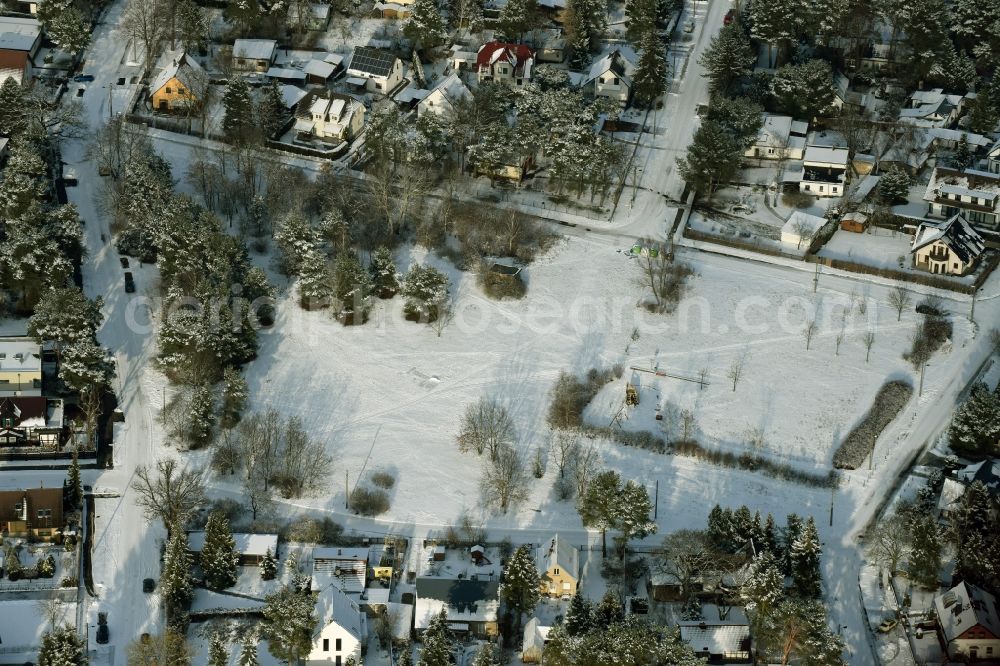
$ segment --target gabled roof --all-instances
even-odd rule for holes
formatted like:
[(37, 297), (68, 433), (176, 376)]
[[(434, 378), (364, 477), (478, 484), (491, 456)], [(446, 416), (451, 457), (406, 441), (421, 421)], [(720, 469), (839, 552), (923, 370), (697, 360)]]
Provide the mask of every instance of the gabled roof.
[(171, 80), (176, 77), (190, 92), (196, 77), (204, 76), (204, 70), (194, 59), (189, 57), (186, 53), (181, 53), (181, 55), (173, 60), (172, 64), (162, 70), (153, 81), (150, 86), (151, 93), (155, 93), (161, 89)]
[(324, 79), (328, 79), (333, 74), (336, 68), (334, 64), (321, 60), (314, 59), (307, 62), (304, 68), (304, 70), (307, 75), (316, 76)]
[(0, 398), (0, 415), (10, 414), (15, 418), (14, 427), (38, 427), (45, 426), (48, 409), (48, 398), (38, 396)]
[(829, 146), (807, 145), (803, 160), (805, 163), (814, 162), (812, 163), (833, 164), (846, 169), (848, 162), (848, 149), (839, 147)]
[(41, 28), (39, 20), (32, 18), (0, 17), (0, 49), (8, 49), (18, 51), (30, 51), (41, 33)]
[(432, 93), (438, 92), (453, 106), (460, 101), (471, 99), (471, 93), (468, 88), (455, 72), (454, 72), (437, 83), (423, 98), (429, 97)]
[(260, 39), (236, 39), (233, 46), (232, 56), (235, 58), (272, 61), (274, 57), (277, 46), (276, 40)]
[(749, 625), (717, 623), (709, 624), (704, 622), (683, 621), (678, 624), (680, 631), (681, 640), (688, 644), (697, 654), (722, 655), (750, 651), (750, 630)]
[(585, 84), (591, 82), (606, 72), (610, 71), (614, 73), (628, 85), (631, 85), (631, 79), (635, 65), (632, 59), (619, 49), (616, 49), (599, 60), (593, 63), (582, 83)]
[(476, 69), (488, 68), (498, 62), (506, 62), (515, 67), (534, 59), (534, 53), (531, 48), (523, 44), (512, 44), (493, 40), (481, 46), (478, 51), (476, 61)]
[(959, 213), (943, 223), (923, 222), (918, 228), (911, 247), (911, 253), (937, 241), (942, 242), (964, 262), (968, 263), (979, 257), (985, 248), (985, 242), (982, 236), (972, 228), (963, 215)]
[(362, 47), (354, 47), (351, 62), (348, 69), (376, 76), (385, 77), (391, 73), (395, 62), (398, 58), (390, 52), (383, 50), (366, 46)]
[[(272, 554), (277, 554), (278, 542), (278, 536), (274, 534), (233, 533), (235, 551), (240, 555), (249, 556), (264, 556), (269, 549)], [(200, 552), (204, 548), (206, 533), (203, 531), (190, 531), (188, 535), (188, 550), (192, 552)]]
[(319, 621), (313, 635), (318, 636), (322, 629), (334, 622), (342, 629), (358, 640), (359, 642), (364, 640), (364, 622), (359, 605), (350, 597), (334, 585), (328, 585), (319, 592), (316, 602), (317, 617)]
[(942, 632), (949, 643), (959, 637), (971, 627), (978, 625), (990, 632), (993, 638), (1000, 638), (1000, 614), (998, 614), (996, 598), (991, 594), (973, 585), (963, 582), (934, 599), (934, 606)]
[(418, 577), (416, 581), (417, 598), (424, 598), (435, 599), (460, 610), (464, 607), (498, 599), (499, 581), (461, 579), (454, 579), (427, 577)]
[(555, 568), (565, 572), (574, 578), (578, 578), (579, 560), (579, 554), (577, 549), (565, 539), (560, 539), (558, 534), (548, 543), (543, 543), (540, 555), (538, 569), (543, 573)]
[(14, 521), (22, 519), (15, 510), (15, 505), (26, 499), (28, 503), (29, 522), (36, 523), (36, 518), (38, 509), (49, 509), (52, 514), (52, 525), (61, 528), (63, 524), (63, 488), (36, 488), (21, 490), (0, 491), (0, 522)]
[(996, 497), (1000, 496), (1000, 459), (996, 458), (991, 458), (966, 467), (956, 472), (955, 477), (966, 484), (971, 484), (976, 481), (982, 482), (992, 496)]

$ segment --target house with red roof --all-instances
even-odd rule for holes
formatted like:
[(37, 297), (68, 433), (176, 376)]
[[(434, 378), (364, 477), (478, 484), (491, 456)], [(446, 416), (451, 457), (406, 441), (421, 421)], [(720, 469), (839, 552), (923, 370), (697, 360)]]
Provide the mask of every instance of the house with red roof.
[(477, 54), (475, 66), (479, 82), (490, 81), (495, 81), (518, 87), (522, 86), (531, 80), (532, 72), (535, 61), (534, 51), (528, 46), (521, 44), (512, 44), (493, 40), (481, 46)]

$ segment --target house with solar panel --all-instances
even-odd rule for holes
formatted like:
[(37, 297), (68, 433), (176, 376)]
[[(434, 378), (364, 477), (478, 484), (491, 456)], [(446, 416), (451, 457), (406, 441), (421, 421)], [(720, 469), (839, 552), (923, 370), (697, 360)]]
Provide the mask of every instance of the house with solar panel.
[(961, 212), (944, 222), (923, 221), (918, 227), (911, 248), (914, 267), (934, 274), (953, 275), (965, 275), (974, 269), (985, 248), (985, 240), (969, 223)]
[(354, 47), (350, 64), (347, 69), (345, 82), (349, 85), (372, 92), (388, 94), (401, 85), (403, 81), (403, 65), (401, 59), (388, 51), (372, 47)]

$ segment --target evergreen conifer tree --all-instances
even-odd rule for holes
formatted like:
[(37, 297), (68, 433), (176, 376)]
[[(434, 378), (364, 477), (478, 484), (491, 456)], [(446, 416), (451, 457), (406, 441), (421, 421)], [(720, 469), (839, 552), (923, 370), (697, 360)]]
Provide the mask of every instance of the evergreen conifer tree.
[(205, 530), (205, 542), (200, 555), (200, 563), (205, 576), (206, 583), (209, 588), (215, 590), (220, 590), (230, 587), (235, 584), (238, 577), (239, 556), (235, 549), (235, 542), (229, 527), (228, 521), (221, 512), (215, 511), (209, 515)]
[(170, 538), (168, 542), (160, 578), (159, 590), (165, 606), (168, 624), (188, 607), (193, 597), (194, 590), (191, 571), (192, 561), (188, 551), (187, 535), (180, 525), (173, 525), (170, 530)]
[(593, 615), (595, 627), (602, 629), (607, 629), (616, 623), (621, 621), (625, 617), (624, 608), (618, 597), (610, 591), (607, 591), (599, 603), (595, 606)]
[(646, 108), (652, 108), (657, 98), (665, 93), (667, 80), (668, 68), (664, 46), (655, 30), (646, 30), (642, 36), (639, 44), (641, 52), (633, 77), (633, 95), (636, 105)]
[(990, 391), (985, 384), (980, 383), (973, 387), (968, 398), (955, 413), (949, 433), (950, 446), (958, 453), (976, 455), (997, 455), (1000, 451), (1000, 399), (996, 393)]
[(220, 632), (214, 632), (210, 639), (208, 657), (208, 666), (227, 666), (229, 657), (226, 642)]
[(585, 597), (578, 590), (572, 599), (567, 611), (564, 624), (566, 632), (570, 637), (583, 635), (589, 632), (594, 623), (593, 616), (593, 607), (590, 601)]
[(84, 643), (73, 627), (67, 624), (61, 627), (55, 627), (44, 633), (39, 650), (37, 662), (39, 666), (85, 666), (88, 662)]
[(782, 542), (783, 543), (782, 556), (781, 560), (783, 573), (786, 575), (792, 575), (792, 545), (798, 539), (802, 529), (801, 519), (796, 513), (790, 513), (786, 518), (786, 526), (784, 530)]
[(392, 298), (399, 290), (399, 275), (393, 259), (391, 250), (384, 246), (379, 248), (374, 252), (369, 269), (372, 276), (372, 285), (375, 294), (381, 299)]
[(820, 562), (821, 548), (814, 519), (809, 516), (800, 535), (792, 544), (791, 554), (792, 562), (792, 574), (795, 589), (800, 596), (807, 598), (818, 598), (821, 594), (821, 581)]
[(731, 93), (739, 81), (750, 74), (756, 61), (755, 55), (750, 42), (739, 25), (734, 23), (722, 27), (717, 35), (712, 38), (708, 47), (699, 60), (705, 71), (704, 75), (709, 81), (710, 91), (726, 95)]
[(239, 666), (259, 666), (257, 639), (253, 632), (248, 632), (243, 639), (239, 661)]
[(259, 565), (259, 569), (262, 580), (273, 580), (277, 574), (278, 564), (277, 559), (272, 551), (268, 548)]
[(254, 120), (254, 109), (249, 85), (244, 77), (240, 76), (231, 77), (223, 95), (224, 116), (222, 126), (224, 135), (228, 141), (235, 143), (245, 143), (249, 141), (256, 131)]
[(82, 507), (83, 497), (83, 491), (82, 487), (78, 448), (74, 446), (71, 465), (68, 470), (67, 485), (67, 493), (70, 504), (73, 510), (77, 510)]
[(339, 314), (346, 323), (362, 323), (366, 321), (368, 312), (371, 306), (371, 284), (369, 275), (362, 265), (356, 254), (352, 252), (342, 252), (337, 258), (333, 274), (333, 296), (339, 304)]
[(403, 23), (403, 32), (406, 37), (419, 44), (421, 48), (432, 48), (441, 44), (447, 39), (448, 34), (436, 0), (416, 0), (411, 6), (411, 16)]
[(446, 613), (443, 608), (440, 613), (432, 619), (424, 633), (418, 666), (450, 666), (452, 662), (453, 643), (448, 626)]
[(940, 532), (933, 514), (921, 512), (914, 517), (911, 524), (912, 550), (909, 559), (909, 574), (912, 579), (927, 589), (936, 589), (938, 584), (942, 545)]
[(522, 615), (531, 612), (538, 603), (540, 596), (540, 588), (539, 575), (534, 562), (534, 557), (529, 546), (522, 544), (508, 561), (504, 571), (504, 576), (500, 586), (500, 596), (507, 606), (515, 615), (515, 631), (519, 630)]

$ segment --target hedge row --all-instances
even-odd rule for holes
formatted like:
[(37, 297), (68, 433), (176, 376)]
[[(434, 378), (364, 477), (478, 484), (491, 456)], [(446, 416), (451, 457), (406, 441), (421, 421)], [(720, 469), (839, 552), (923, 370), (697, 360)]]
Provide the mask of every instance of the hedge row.
[(884, 384), (876, 396), (870, 409), (860, 424), (851, 431), (834, 454), (833, 463), (836, 468), (853, 470), (859, 467), (873, 450), (878, 437), (885, 428), (899, 413), (911, 397), (913, 388), (908, 382), (896, 380)]

